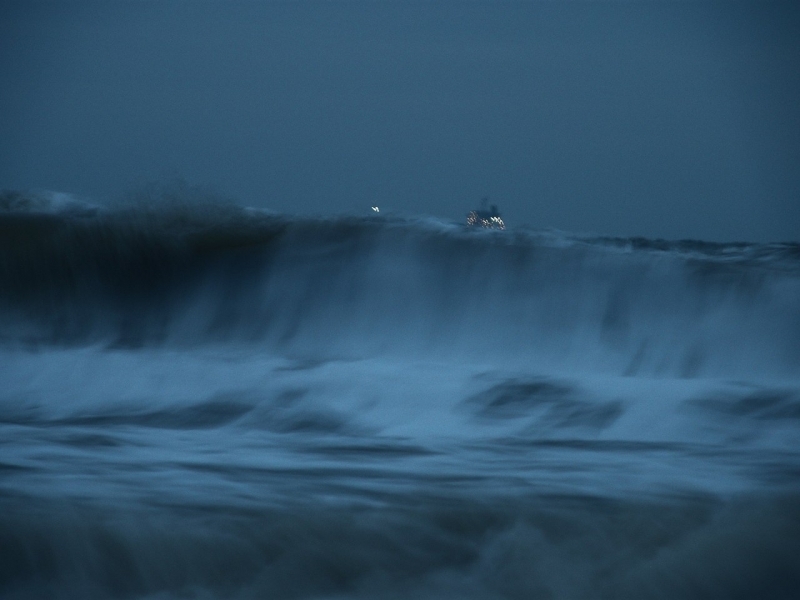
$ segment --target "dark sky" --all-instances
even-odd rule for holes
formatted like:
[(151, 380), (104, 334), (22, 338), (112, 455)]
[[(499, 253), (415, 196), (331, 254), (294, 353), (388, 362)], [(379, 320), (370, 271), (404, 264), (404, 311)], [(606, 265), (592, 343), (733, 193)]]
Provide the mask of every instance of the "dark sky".
[(589, 2), (269, 2), (195, 1), (0, 2), (0, 188), (60, 190), (99, 199), (119, 197), (148, 182), (182, 178), (247, 204), (293, 213), (367, 212), (373, 203), (385, 209), (459, 219), (485, 195), (498, 204), (509, 223), (613, 235), (759, 241), (800, 239), (800, 3), (671, 1)]

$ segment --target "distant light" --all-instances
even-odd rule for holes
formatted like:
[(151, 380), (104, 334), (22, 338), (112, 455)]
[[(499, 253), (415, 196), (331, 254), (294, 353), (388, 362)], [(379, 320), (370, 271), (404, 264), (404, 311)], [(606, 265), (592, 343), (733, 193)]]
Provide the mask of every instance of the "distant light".
[(377, 206), (373, 206), (371, 207), (374, 212), (380, 212), (379, 207)]
[(467, 225), (471, 227), (480, 227), (492, 229), (505, 229), (505, 225), (501, 217), (497, 216), (488, 216), (484, 213), (479, 213), (479, 211), (471, 211), (467, 216)]

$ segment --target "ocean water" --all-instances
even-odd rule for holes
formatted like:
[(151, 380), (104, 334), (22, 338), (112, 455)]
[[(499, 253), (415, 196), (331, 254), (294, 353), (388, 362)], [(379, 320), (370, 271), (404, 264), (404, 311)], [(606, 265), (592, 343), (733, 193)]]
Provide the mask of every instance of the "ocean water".
[(476, 231), (430, 218), (386, 217), (297, 218), (210, 202), (167, 202), (99, 208), (61, 196), (6, 194), (0, 198), (0, 597), (56, 599), (370, 599), (797, 598), (800, 593), (800, 246), (598, 238), (534, 230)]

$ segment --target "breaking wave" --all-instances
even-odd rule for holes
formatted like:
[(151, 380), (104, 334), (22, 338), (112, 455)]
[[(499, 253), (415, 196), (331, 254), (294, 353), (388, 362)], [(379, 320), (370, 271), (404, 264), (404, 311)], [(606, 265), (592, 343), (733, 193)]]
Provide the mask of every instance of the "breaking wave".
[(6, 344), (72, 344), (106, 343), (112, 346), (189, 345), (226, 341), (254, 343), (323, 357), (384, 354), (491, 356), (636, 374), (694, 375), (747, 373), (796, 374), (800, 353), (800, 244), (716, 244), (690, 241), (590, 238), (545, 231), (475, 231), (434, 219), (383, 217), (294, 218), (217, 203), (151, 205), (92, 210), (42, 210), (41, 203), (5, 200), (0, 211), (0, 336)]

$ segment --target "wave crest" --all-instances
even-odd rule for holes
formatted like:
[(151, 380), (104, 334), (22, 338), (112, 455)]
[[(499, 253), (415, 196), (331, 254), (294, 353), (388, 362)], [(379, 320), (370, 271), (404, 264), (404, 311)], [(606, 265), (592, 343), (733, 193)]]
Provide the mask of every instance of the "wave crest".
[(124, 206), (88, 214), (58, 213), (11, 209), (0, 213), (0, 305), (3, 309), (0, 336), (7, 343), (106, 343), (121, 345), (246, 341), (309, 354), (364, 355), (378, 353), (447, 354), (546, 361), (565, 366), (578, 364), (625, 373), (667, 373), (692, 376), (708, 372), (736, 373), (739, 369), (779, 371), (796, 375), (800, 354), (800, 257), (798, 245), (718, 244), (587, 238), (545, 231), (477, 232), (437, 220), (390, 217), (296, 218), (224, 204), (174, 202), (165, 206)]

